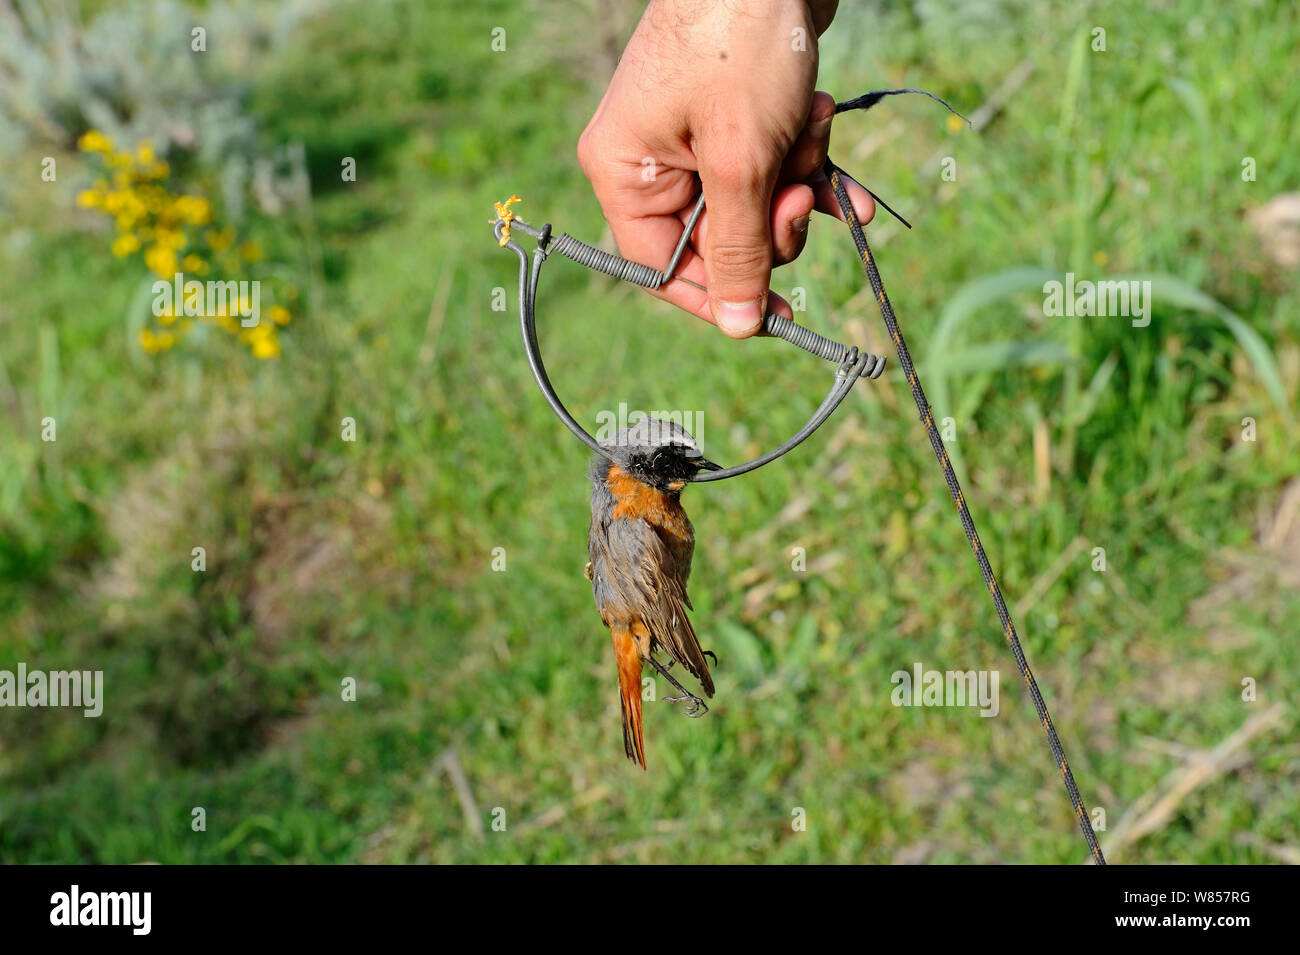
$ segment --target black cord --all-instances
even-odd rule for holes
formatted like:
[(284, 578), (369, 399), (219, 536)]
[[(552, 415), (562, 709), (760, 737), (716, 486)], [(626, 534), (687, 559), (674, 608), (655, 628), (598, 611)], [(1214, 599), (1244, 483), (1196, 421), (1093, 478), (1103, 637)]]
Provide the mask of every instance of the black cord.
[[(1028, 690), (1094, 863), (1103, 866), (1105, 861), (1058, 735), (1024, 652), (989, 560), (984, 550), (924, 392), (864, 233), (842, 179), (843, 172), (828, 158), (824, 167), (839, 206), (851, 231), (862, 263), (878, 303), (887, 330), (894, 344), (901, 367), (906, 377), (920, 417), (941, 467), (954, 505), (991, 597), (1020, 674)], [(837, 105), (836, 113), (856, 108), (867, 109), (891, 92), (925, 92), (908, 90), (873, 93)], [(930, 97), (947, 106), (943, 100), (926, 93)]]

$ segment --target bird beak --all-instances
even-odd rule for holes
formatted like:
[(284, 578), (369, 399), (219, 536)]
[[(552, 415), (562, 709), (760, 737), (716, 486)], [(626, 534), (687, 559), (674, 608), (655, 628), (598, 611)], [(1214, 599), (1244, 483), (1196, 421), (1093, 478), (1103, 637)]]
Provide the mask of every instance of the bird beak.
[(702, 470), (716, 471), (723, 470), (723, 467), (700, 456), (690, 459), (697, 470)]

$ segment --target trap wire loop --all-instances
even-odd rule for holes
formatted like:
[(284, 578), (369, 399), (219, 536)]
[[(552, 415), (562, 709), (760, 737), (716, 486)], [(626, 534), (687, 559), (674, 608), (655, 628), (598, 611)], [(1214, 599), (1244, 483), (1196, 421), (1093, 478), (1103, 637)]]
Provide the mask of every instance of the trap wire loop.
[[(884, 321), (968, 541), (988, 589), (1020, 675), (1027, 688), (1093, 863), (1103, 865), (1105, 860), (1057, 732), (1026, 657), (941, 438), (864, 233), (846, 189), (844, 173), (828, 158), (823, 168), (854, 241), (862, 265), (877, 300)], [(675, 278), (676, 267), (705, 207), (702, 194), (695, 206), (666, 268), (661, 272), (588, 245), (564, 233), (553, 238), (550, 224), (535, 229), (516, 217), (509, 207), (518, 197), (497, 205), (498, 217), (492, 222), (498, 243), (520, 257), (519, 290), (521, 330), (529, 363), (544, 397), (570, 431), (597, 453), (609, 458), (608, 452), (574, 420), (555, 393), (542, 362), (536, 336), (536, 293), (541, 267), (552, 250), (587, 267), (655, 290)], [(860, 377), (877, 378), (884, 369), (885, 359), (835, 342), (772, 312), (764, 318), (765, 332), (837, 365), (834, 380), (827, 396), (802, 429), (780, 446), (742, 465), (692, 477), (693, 482), (719, 480), (752, 471), (790, 451), (813, 433), (837, 408)], [(869, 109), (887, 96), (911, 93), (926, 95), (963, 119), (948, 103), (922, 89), (879, 90), (836, 104), (835, 113)], [(528, 254), (512, 237), (512, 228), (537, 240), (530, 269)], [(910, 224), (877, 198), (876, 202), (910, 228)]]
[[(517, 217), (507, 204), (497, 204), (498, 218), (492, 222), (499, 245), (514, 252), (520, 260), (519, 292), (521, 331), (531, 370), (547, 403), (570, 431), (595, 452), (608, 458), (610, 453), (574, 419), (555, 392), (542, 360), (536, 332), (536, 296), (541, 267), (553, 251), (596, 271), (655, 290), (675, 278), (677, 265), (703, 212), (705, 199), (700, 195), (666, 268), (662, 272), (588, 245), (565, 233), (553, 237), (550, 223), (536, 229)], [(690, 480), (697, 483), (719, 480), (751, 472), (791, 451), (817, 430), (842, 402), (859, 378), (877, 379), (885, 368), (885, 359), (833, 341), (772, 311), (763, 320), (766, 333), (837, 365), (832, 384), (825, 398), (804, 426), (783, 444), (743, 464), (692, 476)], [(537, 240), (529, 265), (529, 254), (512, 237), (516, 230)]]

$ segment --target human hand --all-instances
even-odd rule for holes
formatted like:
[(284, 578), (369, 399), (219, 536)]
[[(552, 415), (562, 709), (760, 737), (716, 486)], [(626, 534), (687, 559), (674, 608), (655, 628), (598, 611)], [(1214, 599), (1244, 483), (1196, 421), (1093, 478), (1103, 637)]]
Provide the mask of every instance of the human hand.
[[(833, 18), (839, 0), (728, 0), (653, 0), (644, 14), (595, 113), (578, 143), (579, 164), (589, 179), (623, 257), (658, 268), (666, 264), (697, 197), (696, 172), (705, 194), (706, 211), (676, 272), (708, 292), (674, 279), (652, 293), (714, 324), (732, 338), (747, 338), (760, 330), (767, 309), (793, 318), (788, 302), (768, 290), (772, 266), (793, 261), (803, 249), (812, 210), (843, 218), (823, 172), (834, 111), (833, 97), (813, 90), (817, 71), (817, 39)], [(845, 178), (854, 207), (863, 224), (874, 215), (874, 202), (863, 187)]]

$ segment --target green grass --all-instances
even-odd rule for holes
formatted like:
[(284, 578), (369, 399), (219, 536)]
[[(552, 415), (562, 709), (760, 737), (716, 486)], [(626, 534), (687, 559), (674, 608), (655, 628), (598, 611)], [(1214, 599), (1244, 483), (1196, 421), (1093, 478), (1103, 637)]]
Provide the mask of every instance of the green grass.
[[(597, 241), (604, 226), (573, 152), (601, 89), (583, 70), (595, 31), (538, 22), (529, 4), (472, 4), (453, 15), (418, 2), (341, 5), (308, 22), (288, 50), (243, 78), (265, 142), (303, 141), (313, 178), (312, 211), (262, 223), (264, 245), (305, 294), (279, 362), (258, 364), (227, 341), (147, 359), (123, 330), (139, 267), (114, 260), (73, 208), (74, 176), (39, 190), (10, 170), (1, 196), (0, 308), (0, 665), (103, 668), (106, 714), (92, 721), (66, 710), (0, 710), (0, 861), (1079, 862), (1083, 843), (898, 369), (861, 386), (815, 439), (759, 473), (686, 493), (700, 538), (692, 584), (697, 629), (720, 658), (713, 712), (698, 722), (655, 706), (646, 715), (648, 774), (623, 760), (612, 656), (585, 579), (586, 453), (544, 406), (518, 344), (513, 259), (491, 241), (491, 202), (519, 193), (519, 215)], [(970, 115), (1023, 60), (1033, 69), (985, 131), (952, 133), (934, 103), (906, 96), (837, 120), (831, 155), (915, 222), (911, 233), (877, 222), (877, 260), (939, 418), (954, 417), (967, 499), (1012, 604), (1066, 551), (1074, 553), (1017, 622), (1088, 805), (1105, 808), (1109, 827), (1182, 762), (1172, 745), (1209, 749), (1296, 688), (1300, 525), (1265, 547), (1300, 461), (1294, 426), (1300, 375), (1295, 274), (1270, 264), (1244, 214), (1296, 183), (1300, 160), (1280, 131), (1300, 102), (1290, 69), (1300, 25), (1286, 5), (1144, 11), (1102, 3), (1089, 10), (994, 4), (931, 16), (845, 10), (824, 44), (820, 85), (842, 98), (887, 85), (926, 86)], [(558, 259), (546, 267), (538, 322), (557, 391), (589, 428), (602, 408), (701, 410), (708, 456), (733, 464), (786, 438), (822, 397), (830, 370), (774, 341), (733, 342), (638, 293)], [(1290, 709), (1279, 726), (1245, 747), (1246, 760), (1181, 801), (1170, 819), (1117, 856), (1124, 862), (1270, 862), (1260, 844), (1296, 845), (1300, 758)], [(809, 326), (882, 352), (889, 344), (843, 228), (819, 221), (802, 260), (775, 275), (777, 289), (806, 288)], [(1185, 284), (1157, 300), (1149, 328), (1113, 318), (1043, 318), (1041, 283), (998, 279), (1013, 267), (1087, 276), (1167, 275)], [(932, 669), (998, 669), (1001, 715), (892, 706), (890, 674), (919, 662)], [(453, 747), (486, 830), (477, 838), (438, 759)], [(358, 182), (336, 182), (339, 155), (358, 156)], [(58, 442), (39, 441), (44, 415), (58, 418)], [(492, 27), (506, 27), (509, 54), (491, 51)], [(207, 547), (208, 572), (189, 570), (193, 546)], [(1107, 52), (1088, 49), (1095, 25), (1107, 27)], [(940, 181), (941, 156), (957, 159), (957, 181)], [(793, 547), (806, 548), (809, 572), (791, 572)], [(1241, 181), (1241, 157), (1257, 160), (1258, 181)], [(1257, 681), (1259, 702), (1241, 702), (1242, 678)], [(357, 442), (340, 439), (342, 418), (356, 419)], [(1092, 571), (1092, 547), (1105, 548), (1108, 571)], [(207, 810), (207, 832), (190, 831), (196, 806)], [(1257, 442), (1240, 440), (1245, 416), (1256, 419)], [(495, 288), (507, 289), (509, 311), (492, 311)], [(1050, 470), (1035, 468), (1035, 432)]]

